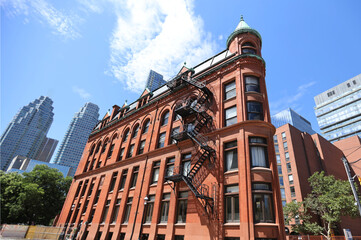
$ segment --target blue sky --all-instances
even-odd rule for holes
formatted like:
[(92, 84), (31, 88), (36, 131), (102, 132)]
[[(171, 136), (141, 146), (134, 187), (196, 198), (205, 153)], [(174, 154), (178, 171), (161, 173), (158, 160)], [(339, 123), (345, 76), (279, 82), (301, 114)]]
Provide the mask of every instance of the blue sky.
[(185, 61), (190, 68), (226, 48), (226, 40), (238, 24), (241, 13), (249, 25), (259, 31), (263, 40), (262, 54), (266, 62), (266, 79), (270, 104), (272, 113), (291, 107), (311, 122), (315, 130), (319, 131), (313, 109), (314, 105), (313, 96), (361, 73), (361, 2), (357, 0), (341, 1), (259, 1), (161, 0), (148, 1), (144, 0), (1, 0), (1, 133), (21, 107), (42, 95), (50, 96), (54, 102), (54, 120), (48, 136), (61, 141), (74, 114), (88, 101), (99, 105), (101, 118), (114, 104), (122, 105), (126, 99), (130, 102), (136, 100), (143, 89), (149, 69), (152, 69), (164, 75), (167, 80), (177, 73)]

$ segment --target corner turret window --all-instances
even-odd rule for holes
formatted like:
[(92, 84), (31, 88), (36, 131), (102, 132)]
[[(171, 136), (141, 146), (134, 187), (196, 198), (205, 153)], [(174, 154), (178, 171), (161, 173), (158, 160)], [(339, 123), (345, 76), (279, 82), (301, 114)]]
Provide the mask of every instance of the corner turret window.
[(262, 103), (253, 101), (248, 101), (247, 104), (247, 119), (250, 120), (263, 120), (263, 112)]
[(242, 54), (257, 54), (255, 46), (250, 42), (247, 42), (243, 44), (242, 47)]
[(260, 92), (259, 80), (260, 79), (254, 76), (245, 76), (245, 80), (246, 92)]

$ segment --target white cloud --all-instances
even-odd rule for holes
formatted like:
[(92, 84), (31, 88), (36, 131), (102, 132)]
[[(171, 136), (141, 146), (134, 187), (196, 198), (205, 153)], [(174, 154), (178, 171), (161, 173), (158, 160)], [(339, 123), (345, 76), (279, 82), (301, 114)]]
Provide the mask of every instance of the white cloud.
[(91, 96), (90, 92), (89, 94), (85, 89), (80, 88), (76, 86), (73, 86), (72, 88), (73, 92), (77, 93), (80, 97), (86, 100), (88, 100)]
[(168, 79), (177, 73), (184, 62), (187, 62), (187, 66), (191, 67), (199, 63), (214, 54), (215, 44), (211, 39), (210, 34), (204, 33), (202, 19), (194, 15), (193, 10), (192, 1), (178, 0), (171, 1), (165, 0), (156, 0), (152, 1), (142, 0), (125, 0), (121, 1), (112, 1), (117, 18), (117, 25), (113, 32), (110, 48), (111, 50), (111, 59), (110, 61), (112, 74), (132, 91), (141, 92), (144, 88), (147, 76), (150, 68), (164, 75), (165, 79)]
[(223, 35), (219, 35), (218, 38), (218, 40), (223, 40), (224, 36), (223, 38)]
[(270, 104), (271, 114), (275, 114), (289, 107), (296, 111), (300, 112), (302, 108), (302, 105), (300, 105), (299, 100), (307, 93), (309, 88), (316, 84), (316, 83), (317, 82), (313, 81), (299, 86), (296, 91), (295, 93), (289, 93), (284, 96), (276, 101), (270, 101)]
[(44, 22), (52, 29), (54, 34), (62, 35), (66, 38), (74, 39), (80, 36), (75, 27), (75, 22), (80, 21), (80, 20), (76, 15), (69, 16), (58, 10), (53, 6), (49, 3), (44, 0), (1, 0), (1, 7), (5, 9), (6, 13), (11, 16), (22, 15), (26, 16), (25, 22), (29, 21), (28, 17), (33, 17), (38, 18), (39, 21)]

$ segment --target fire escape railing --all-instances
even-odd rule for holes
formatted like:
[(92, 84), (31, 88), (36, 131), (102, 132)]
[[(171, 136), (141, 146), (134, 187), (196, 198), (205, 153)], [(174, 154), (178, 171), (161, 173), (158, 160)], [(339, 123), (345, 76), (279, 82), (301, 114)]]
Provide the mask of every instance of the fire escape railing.
[[(192, 99), (188, 99), (176, 105), (175, 112), (183, 118), (183, 131), (178, 133), (172, 134), (171, 137), (178, 142), (188, 139), (191, 139), (199, 148), (198, 154), (197, 154), (191, 158), (192, 167), (188, 166), (188, 169), (182, 165), (176, 168), (171, 169), (171, 172), (167, 172), (165, 179), (168, 181), (177, 182), (184, 181), (193, 193), (200, 201), (207, 213), (213, 212), (214, 206), (214, 199), (209, 194), (209, 186), (205, 184), (202, 184), (203, 178), (201, 175), (201, 171), (205, 161), (214, 159), (215, 150), (208, 145), (208, 139), (200, 133), (206, 128), (207, 128), (212, 119), (207, 113), (209, 100), (213, 97), (212, 92), (208, 89), (204, 83), (196, 81), (190, 77), (189, 72), (185, 72), (166, 84), (172, 92), (180, 88), (189, 85), (193, 86), (199, 90), (199, 93), (197, 97)], [(191, 122), (188, 120), (192, 118)]]

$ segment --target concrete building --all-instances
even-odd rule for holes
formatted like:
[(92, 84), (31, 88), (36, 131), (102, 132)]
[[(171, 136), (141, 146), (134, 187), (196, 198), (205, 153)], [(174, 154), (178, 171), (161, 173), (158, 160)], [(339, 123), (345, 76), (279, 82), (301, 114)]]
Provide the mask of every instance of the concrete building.
[[(311, 135), (301, 131), (289, 124), (286, 124), (276, 129), (276, 133), (274, 139), (277, 163), (282, 201), (282, 205), (294, 201), (301, 202), (312, 191), (308, 182), (308, 178), (315, 172), (325, 171), (326, 174), (335, 176), (338, 179), (347, 180), (347, 176), (341, 158), (344, 153), (337, 147), (318, 134)], [(361, 218), (353, 219), (344, 217), (336, 235), (343, 235), (342, 228), (350, 229), (354, 236), (361, 236)]]
[(72, 120), (62, 142), (55, 158), (52, 162), (60, 165), (67, 166), (71, 168), (69, 176), (74, 176), (76, 170), (82, 155), (85, 146), (88, 139), (89, 135), (96, 124), (97, 124), (99, 116), (99, 107), (92, 103), (86, 103), (75, 115)]
[(177, 76), (162, 87), (152, 92), (145, 90), (138, 100), (129, 105), (113, 106), (112, 112), (106, 115), (90, 135), (56, 226), (67, 226), (66, 234), (74, 231), (79, 239), (168, 239), (184, 240), (199, 239), (223, 239), (227, 240), (240, 239), (285, 239), (285, 235), (278, 175), (273, 143), (274, 127), (271, 123), (265, 80), (265, 64), (261, 52), (262, 41), (259, 32), (249, 27), (242, 18), (237, 27), (227, 40), (227, 49), (208, 59), (191, 69), (183, 67)]
[(282, 111), (278, 113), (271, 116), (271, 121), (273, 125), (277, 128), (282, 126), (286, 124), (290, 124), (299, 130), (303, 132), (306, 132), (312, 135), (312, 134), (316, 133), (312, 128), (311, 123), (300, 115), (290, 108), (287, 109)]
[(0, 165), (0, 169), (5, 171), (14, 157), (18, 155), (25, 156), (31, 158), (35, 158), (42, 144), (53, 121), (53, 101), (48, 97), (41, 96), (22, 108), (20, 110), (9, 124), (0, 139), (0, 156), (1, 161)]
[(324, 137), (328, 140), (332, 142), (336, 141), (355, 135), (361, 136), (361, 74), (356, 76), (324, 92), (314, 97), (315, 103), (315, 112), (320, 129)]
[(166, 82), (167, 81), (163, 80), (163, 75), (160, 74), (152, 70), (150, 70), (145, 88), (147, 88), (152, 92), (158, 88), (166, 84)]
[(12, 161), (9, 167), (8, 166), (7, 172), (17, 172), (21, 173), (26, 172), (31, 172), (37, 164), (38, 165), (45, 165), (51, 168), (53, 168), (59, 170), (63, 175), (65, 177), (69, 175), (70, 167), (62, 166), (63, 165), (54, 164), (42, 161), (35, 160), (22, 156), (16, 156)]
[(36, 159), (40, 161), (46, 162), (50, 162), (51, 159), (58, 143), (58, 140), (52, 139), (53, 138), (49, 138), (45, 137), (41, 145), (35, 158)]

